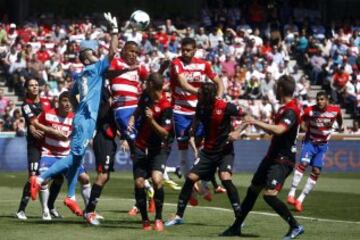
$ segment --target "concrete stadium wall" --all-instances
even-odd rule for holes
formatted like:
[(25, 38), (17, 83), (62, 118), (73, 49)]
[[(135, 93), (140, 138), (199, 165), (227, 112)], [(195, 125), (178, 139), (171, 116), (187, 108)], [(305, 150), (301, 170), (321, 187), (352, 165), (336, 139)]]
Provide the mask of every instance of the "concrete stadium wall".
[[(360, 172), (360, 141), (341, 141), (335, 140), (330, 142), (330, 147), (325, 161), (324, 172)], [(235, 172), (254, 172), (262, 159), (266, 153), (269, 144), (269, 140), (243, 140), (235, 143)], [(26, 150), (26, 139), (21, 137), (17, 137), (13, 138), (0, 138), (0, 171), (24, 171), (27, 169)], [(132, 169), (132, 162), (127, 153), (117, 150), (115, 164), (115, 170), (118, 171), (124, 170), (128, 171)], [(91, 148), (88, 148), (84, 161), (85, 167), (89, 170), (93, 170), (95, 161), (93, 152)], [(168, 161), (168, 166), (176, 166), (178, 162), (176, 146), (174, 146), (175, 151), (172, 151)], [(301, 147), (301, 143), (298, 144), (298, 150)]]

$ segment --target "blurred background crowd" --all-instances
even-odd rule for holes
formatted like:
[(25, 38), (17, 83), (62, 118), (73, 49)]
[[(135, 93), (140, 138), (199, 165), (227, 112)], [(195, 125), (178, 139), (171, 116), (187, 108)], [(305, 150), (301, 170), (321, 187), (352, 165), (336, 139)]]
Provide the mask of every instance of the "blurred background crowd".
[[(120, 31), (120, 48), (127, 41), (132, 40), (139, 44), (141, 50), (139, 61), (151, 71), (157, 71), (164, 60), (172, 59), (180, 54), (180, 42), (183, 37), (193, 37), (197, 44), (196, 57), (203, 58), (211, 62), (213, 70), (220, 76), (224, 83), (226, 91), (226, 99), (238, 105), (247, 107), (256, 118), (269, 122), (278, 106), (273, 89), (277, 79), (284, 74), (291, 74), (297, 82), (296, 96), (302, 101), (304, 106), (314, 104), (316, 91), (323, 89), (328, 92), (334, 105), (339, 103), (351, 120), (346, 131), (350, 133), (360, 133), (358, 127), (360, 100), (360, 60), (359, 56), (360, 38), (360, 19), (343, 19), (339, 21), (324, 21), (318, 8), (314, 5), (305, 6), (301, 1), (283, 1), (279, 4), (271, 5), (271, 1), (260, 1), (254, 0), (232, 7), (227, 6), (225, 1), (217, 1), (201, 8), (197, 19), (188, 19), (180, 17), (152, 19), (150, 27), (144, 31), (131, 28)], [(4, 96), (13, 92), (21, 100), (24, 96), (24, 80), (32, 76), (40, 80), (42, 90), (41, 97), (49, 99), (56, 108), (59, 94), (71, 87), (73, 74), (79, 72), (83, 67), (79, 60), (78, 52), (80, 40), (95, 39), (99, 41), (99, 54), (107, 55), (110, 37), (106, 32), (106, 27), (100, 12), (82, 17), (72, 18), (60, 18), (52, 14), (43, 14), (25, 21), (21, 25), (5, 21), (0, 24), (0, 67), (1, 71), (0, 106), (0, 131), (16, 131), (17, 136), (23, 136), (25, 132), (25, 124), (18, 107), (22, 103)], [(249, 128), (248, 133), (259, 133), (257, 129)], [(168, 72), (164, 76), (168, 82)]]

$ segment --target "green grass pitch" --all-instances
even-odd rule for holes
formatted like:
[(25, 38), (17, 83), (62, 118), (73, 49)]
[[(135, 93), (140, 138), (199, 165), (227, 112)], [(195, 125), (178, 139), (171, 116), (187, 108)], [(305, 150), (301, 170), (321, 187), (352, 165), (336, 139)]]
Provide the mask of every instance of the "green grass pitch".
[[(0, 240), (18, 239), (51, 240), (62, 239), (151, 239), (217, 239), (219, 234), (233, 222), (233, 216), (226, 194), (215, 195), (212, 203), (201, 199), (199, 207), (188, 207), (185, 213), (185, 225), (166, 228), (164, 232), (158, 233), (153, 231), (145, 232), (141, 229), (140, 216), (134, 217), (128, 217), (127, 212), (134, 203), (132, 175), (127, 172), (117, 172), (112, 175), (110, 181), (104, 190), (97, 209), (105, 218), (101, 226), (97, 227), (90, 226), (81, 218), (75, 216), (62, 205), (63, 193), (59, 198), (57, 208), (66, 218), (50, 222), (43, 222), (41, 218), (39, 201), (30, 202), (26, 212), (29, 219), (22, 222), (14, 218), (14, 214), (17, 209), (23, 185), (27, 175), (23, 173), (2, 173), (0, 175)], [(294, 213), (305, 227), (305, 234), (298, 239), (360, 239), (360, 174), (324, 174), (320, 178), (316, 188), (304, 202), (305, 211), (300, 214)], [(246, 235), (240, 239), (281, 239), (288, 229), (287, 225), (264, 203), (263, 198), (259, 197), (253, 212), (248, 217), (242, 232)], [(175, 212), (175, 206), (179, 192), (165, 188), (164, 220), (168, 219), (171, 214)], [(244, 173), (236, 173), (233, 179), (239, 191), (241, 200), (245, 197), (246, 189), (251, 179), (252, 174)], [(291, 178), (289, 177), (284, 189), (279, 196), (285, 200)], [(77, 200), (82, 203), (80, 193)], [(94, 172), (89, 174), (94, 177)], [(306, 181), (304, 177), (302, 184)], [(152, 220), (154, 215), (150, 215)]]

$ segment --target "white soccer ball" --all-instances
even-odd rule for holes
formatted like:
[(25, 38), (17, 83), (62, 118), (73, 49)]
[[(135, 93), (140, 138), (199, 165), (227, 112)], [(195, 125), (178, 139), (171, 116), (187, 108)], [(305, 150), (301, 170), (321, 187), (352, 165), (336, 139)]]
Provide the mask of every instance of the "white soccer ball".
[(150, 19), (149, 15), (145, 12), (141, 10), (136, 10), (138, 11), (133, 12), (130, 17), (130, 22), (132, 26), (137, 28), (141, 30), (144, 30), (150, 23)]

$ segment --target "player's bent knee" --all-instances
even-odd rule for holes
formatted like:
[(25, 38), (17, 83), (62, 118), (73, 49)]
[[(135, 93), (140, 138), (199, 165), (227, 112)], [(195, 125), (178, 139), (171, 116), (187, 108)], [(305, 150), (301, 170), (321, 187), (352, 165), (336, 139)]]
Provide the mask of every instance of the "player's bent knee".
[(232, 176), (230, 172), (223, 171), (225, 172), (219, 172), (219, 177), (221, 181), (230, 180), (231, 180)]
[(301, 161), (299, 165), (299, 167), (304, 168), (302, 169), (306, 169), (309, 165), (309, 162), (307, 161)]
[(199, 176), (197, 174), (193, 173), (189, 173), (187, 177), (188, 179), (194, 182), (198, 181), (199, 180)]
[(88, 184), (90, 183), (90, 179), (88, 174), (87, 173), (83, 173), (79, 175), (79, 182), (83, 185)]
[(262, 194), (265, 196), (277, 196), (279, 192), (277, 191), (279, 190), (273, 189), (265, 189), (264, 193)]
[(107, 173), (98, 173), (97, 177), (96, 178), (96, 184), (100, 185), (101, 186), (102, 186), (108, 182), (110, 177), (111, 176)]
[(318, 176), (320, 175), (321, 171), (321, 169), (317, 167), (313, 167), (312, 172), (314, 174)]
[(144, 188), (145, 186), (145, 179), (141, 177), (136, 179), (135, 180), (135, 186), (138, 188)]

